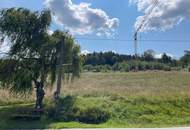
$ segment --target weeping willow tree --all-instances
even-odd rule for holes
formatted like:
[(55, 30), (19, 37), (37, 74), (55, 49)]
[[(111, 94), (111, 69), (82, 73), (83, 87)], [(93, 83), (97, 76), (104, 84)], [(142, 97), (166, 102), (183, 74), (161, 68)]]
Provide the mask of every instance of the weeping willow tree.
[[(5, 9), (0, 12), (0, 31), (1, 37), (6, 37), (11, 41), (10, 50), (8, 53), (6, 58), (0, 60), (0, 79), (1, 87), (8, 89), (12, 92), (25, 95), (31, 93), (35, 87), (36, 93), (36, 103), (35, 108), (38, 109), (44, 108), (42, 102), (45, 94), (44, 87), (47, 86), (47, 82), (51, 81), (52, 85), (56, 81), (57, 73), (57, 64), (59, 61), (60, 57), (64, 57), (64, 63), (71, 63), (70, 67), (61, 73), (67, 74), (73, 76), (71, 77), (79, 76), (80, 72), (80, 57), (79, 55), (80, 51), (80, 47), (76, 45), (72, 37), (65, 33), (58, 31), (54, 32), (52, 36), (48, 35), (47, 31), (50, 25), (51, 21), (51, 16), (49, 11), (36, 12), (32, 12), (26, 9), (22, 8), (12, 8), (10, 9)], [(61, 53), (60, 47), (62, 39), (64, 39), (64, 53)]]

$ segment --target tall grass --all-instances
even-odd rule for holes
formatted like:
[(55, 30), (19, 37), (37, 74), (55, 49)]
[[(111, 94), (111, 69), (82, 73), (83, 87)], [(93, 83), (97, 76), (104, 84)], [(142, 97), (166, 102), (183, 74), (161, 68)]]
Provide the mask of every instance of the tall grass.
[[(66, 95), (93, 96), (98, 97), (98, 96), (121, 95), (124, 97), (159, 97), (163, 98), (178, 97), (190, 97), (190, 79), (189, 81), (190, 73), (188, 72), (141, 72), (135, 73), (129, 72), (131, 73), (82, 73), (81, 78), (76, 80), (72, 83), (67, 83), (62, 86), (62, 95)], [(21, 101), (35, 101), (35, 92), (25, 98), (19, 96), (15, 96), (11, 94), (6, 90), (0, 90), (0, 103), (12, 102)], [(46, 87), (46, 99), (52, 99), (53, 94), (54, 90), (52, 87)]]
[(63, 87), (63, 94), (68, 94), (66, 93), (77, 95), (99, 95), (97, 96), (104, 95), (121, 95), (129, 97), (132, 96), (132, 97), (137, 96), (145, 96), (143, 97), (151, 96), (149, 97), (156, 96), (161, 97), (180, 96), (184, 96), (189, 97), (190, 95), (190, 83), (189, 76), (190, 78), (190, 73), (186, 72), (144, 72), (134, 73), (130, 72), (132, 73), (86, 73), (82, 74), (81, 78), (72, 84), (67, 85)]
[[(84, 128), (115, 127), (154, 127), (185, 126), (190, 125), (190, 79), (189, 81), (190, 73), (188, 72), (158, 72), (118, 73), (109, 73), (83, 73), (80, 79), (76, 79), (74, 83), (68, 83), (62, 86), (62, 95), (72, 95), (76, 97), (75, 106), (81, 110), (86, 110), (96, 108), (101, 108), (106, 111), (111, 115), (110, 119), (105, 123), (101, 124), (86, 124), (78, 122), (61, 122), (54, 121), (45, 116), (40, 122), (33, 122), (11, 121), (8, 116), (15, 112), (16, 109), (21, 109), (26, 107), (33, 107), (31, 103), (33, 103), (35, 99), (35, 93), (32, 94), (25, 98), (20, 97), (11, 95), (7, 90), (0, 90), (0, 117), (4, 120), (0, 120), (0, 129), (17, 128)], [(53, 88), (46, 88), (46, 106), (48, 107), (49, 103), (53, 96)], [(21, 104), (23, 105), (16, 105)]]

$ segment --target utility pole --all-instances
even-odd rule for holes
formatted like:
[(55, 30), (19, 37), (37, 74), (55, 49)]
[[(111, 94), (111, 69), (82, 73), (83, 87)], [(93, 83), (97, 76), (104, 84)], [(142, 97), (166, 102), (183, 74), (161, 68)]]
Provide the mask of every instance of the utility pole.
[(56, 91), (54, 93), (54, 99), (55, 105), (56, 107), (54, 115), (55, 114), (54, 116), (57, 118), (60, 111), (59, 101), (60, 97), (61, 88), (62, 78), (62, 73), (63, 67), (62, 69), (63, 61), (63, 51), (64, 47), (63, 49), (64, 46), (63, 45), (65, 41), (65, 37), (63, 35), (63, 38), (61, 40), (61, 51), (59, 57), (59, 63), (57, 67), (58, 68), (58, 72), (57, 85)]
[(138, 54), (137, 53), (138, 49), (137, 51), (137, 31), (134, 35), (134, 53), (136, 58)]
[(56, 90), (54, 94), (54, 98), (56, 102), (57, 102), (60, 96), (62, 83), (63, 75), (63, 70), (64, 68), (62, 67), (68, 66), (72, 66), (72, 63), (68, 63), (64, 64), (63, 57), (64, 46), (65, 40), (65, 36), (63, 36), (63, 39), (61, 41), (61, 50), (59, 58), (59, 65), (57, 65), (58, 70), (57, 85)]
[[(150, 17), (155, 8), (158, 4), (158, 0), (153, 0), (153, 4), (149, 11), (147, 13), (144, 17), (143, 19), (136, 30), (135, 29), (134, 38), (134, 48), (135, 58), (137, 61), (138, 57), (138, 33), (139, 33), (141, 29), (143, 29)], [(138, 71), (138, 67), (136, 64), (135, 71)]]
[(61, 50), (59, 58), (58, 72), (57, 85), (56, 92), (55, 90), (54, 97), (55, 101), (57, 101), (59, 99), (60, 95), (61, 88), (62, 78), (62, 73), (63, 67), (62, 69), (63, 65), (63, 51), (64, 47), (63, 49), (64, 46), (63, 45), (65, 41), (65, 37), (63, 37), (63, 39), (61, 41)]
[[(138, 58), (138, 51), (137, 53), (138, 49), (137, 51), (138, 45), (137, 44), (138, 40), (137, 42), (138, 37), (138, 33), (136, 32), (135, 31), (134, 38), (134, 49), (135, 59), (137, 62)], [(137, 72), (139, 70), (138, 67), (137, 63), (136, 62), (135, 69), (134, 71)]]

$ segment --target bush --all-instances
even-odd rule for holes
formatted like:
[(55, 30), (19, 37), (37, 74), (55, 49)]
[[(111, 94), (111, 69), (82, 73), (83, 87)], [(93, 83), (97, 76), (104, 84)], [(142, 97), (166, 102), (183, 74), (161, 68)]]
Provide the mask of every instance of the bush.
[(190, 73), (190, 66), (188, 70), (189, 70)]
[(62, 99), (62, 96), (59, 100), (58, 106), (51, 106), (48, 110), (48, 117), (55, 120), (68, 121), (73, 121), (77, 120), (77, 115), (78, 109), (75, 105), (76, 98), (71, 96), (68, 96), (64, 97)]
[(139, 70), (144, 71), (146, 70), (146, 67), (147, 63), (145, 62), (141, 62), (139, 65)]
[(164, 66), (163, 64), (155, 62), (154, 67), (155, 70), (163, 70)]
[(164, 66), (164, 71), (171, 71), (171, 67), (169, 66)]
[(93, 66), (91, 65), (85, 65), (83, 68), (84, 71), (92, 71), (93, 70)]
[(171, 70), (174, 71), (181, 71), (182, 69), (182, 67), (172, 67)]
[(128, 72), (130, 71), (130, 67), (129, 64), (128, 64), (125, 62), (120, 62), (122, 63), (118, 63), (114, 64), (113, 69), (115, 71)]
[(98, 124), (103, 123), (109, 120), (110, 116), (110, 114), (108, 112), (104, 111), (99, 108), (88, 108), (88, 109), (80, 111), (78, 119), (79, 121), (84, 123), (91, 124)]
[(107, 112), (103, 110), (100, 109), (102, 108), (95, 108), (79, 109), (76, 105), (76, 98), (71, 96), (67, 96), (63, 98), (60, 98), (58, 106), (59, 110), (54, 106), (49, 107), (48, 112), (48, 117), (51, 119), (58, 121), (67, 121), (65, 122), (72, 121), (78, 121), (89, 124), (99, 124), (105, 122), (110, 118), (110, 114)]
[(122, 64), (121, 62), (121, 71), (128, 72), (130, 71), (130, 67), (127, 63), (123, 62)]
[[(157, 70), (170, 71), (175, 69), (174, 67), (171, 68), (171, 65), (169, 64), (160, 63), (156, 61), (152, 62), (131, 60), (130, 61), (118, 62), (113, 65), (114, 66), (106, 65), (98, 65), (94, 66), (88, 65), (84, 66), (84, 70), (96, 72), (108, 72), (112, 70), (114, 71), (127, 72), (132, 71), (136, 69), (137, 66), (139, 70), (140, 71), (153, 70)], [(182, 69), (179, 67), (177, 68), (175, 68), (178, 70)]]
[(84, 71), (95, 72), (108, 72), (113, 69), (111, 67), (110, 65), (94, 65), (96, 66), (89, 65), (85, 65), (83, 68)]

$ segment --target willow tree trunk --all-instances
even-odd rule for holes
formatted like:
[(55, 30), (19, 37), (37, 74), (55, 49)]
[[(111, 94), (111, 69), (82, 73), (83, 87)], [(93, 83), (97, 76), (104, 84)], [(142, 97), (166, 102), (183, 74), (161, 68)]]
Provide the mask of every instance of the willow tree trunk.
[(41, 82), (37, 82), (35, 83), (36, 87), (36, 103), (35, 108), (39, 110), (43, 108), (43, 101), (45, 93), (44, 90), (44, 84)]
[(54, 97), (55, 101), (59, 100), (61, 90), (62, 78), (62, 66), (60, 66), (59, 69), (57, 83), (57, 87), (55, 93), (54, 92)]

